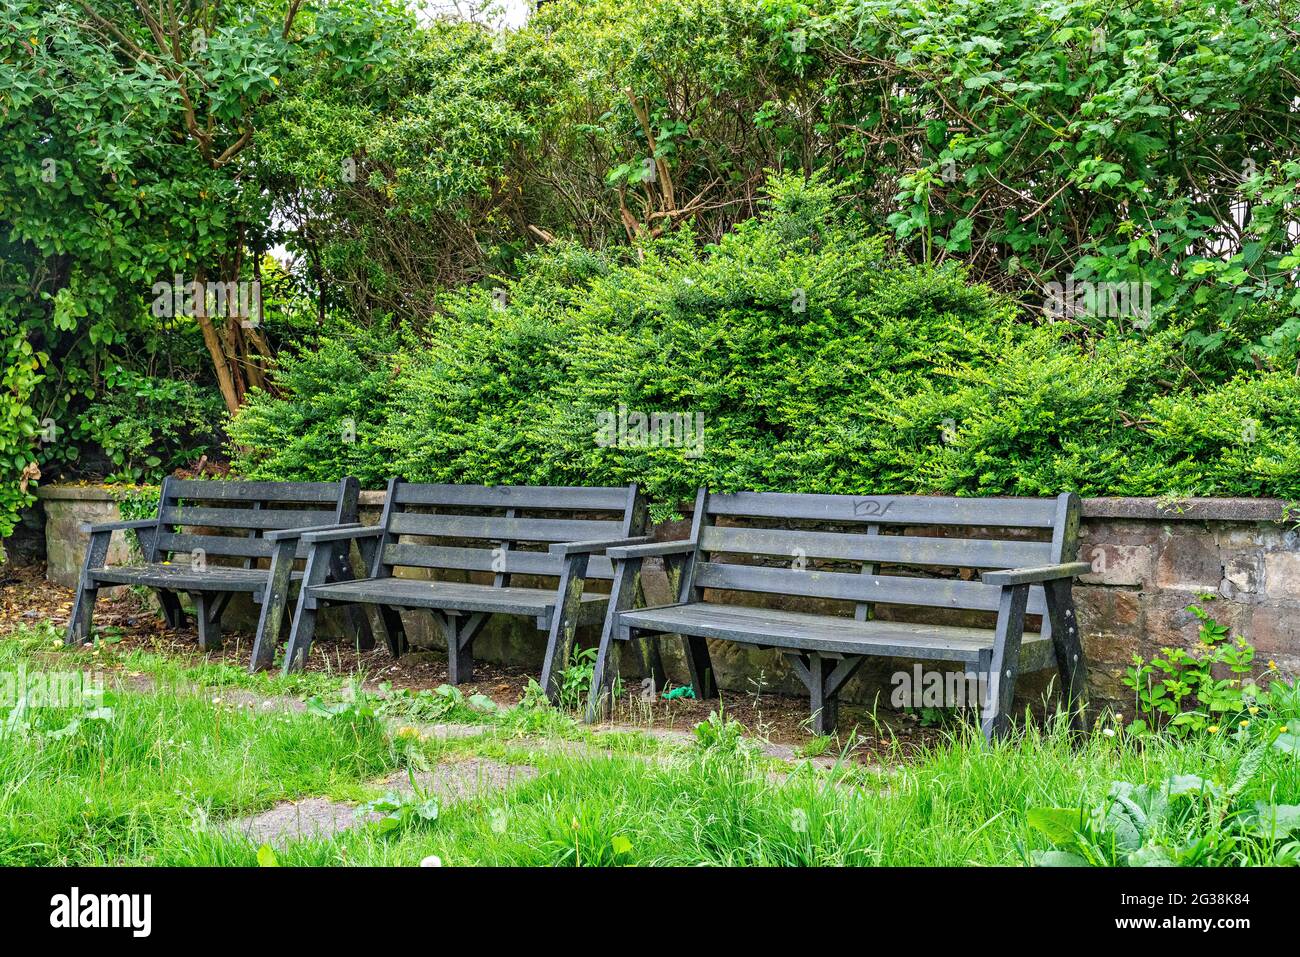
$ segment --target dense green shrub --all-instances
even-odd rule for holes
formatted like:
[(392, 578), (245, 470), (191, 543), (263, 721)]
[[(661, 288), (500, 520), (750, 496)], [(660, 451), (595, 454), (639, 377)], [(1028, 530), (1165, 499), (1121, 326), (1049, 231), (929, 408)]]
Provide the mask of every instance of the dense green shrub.
[(148, 376), (118, 366), (106, 371), (103, 391), (79, 423), (91, 440), (104, 452), (116, 469), (108, 478), (112, 481), (132, 483), (147, 480), (193, 463), (202, 453), (218, 448), (217, 434), (223, 407), (219, 393), (215, 389), (202, 387), (187, 379)]
[(263, 464), (253, 470), (260, 474), (292, 475), (301, 480), (335, 481), (342, 475), (355, 475), (369, 488), (382, 484), (388, 473), (383, 450), (375, 444), (377, 429), (405, 359), (395, 353), (398, 338), (397, 334), (366, 333), (353, 329), (341, 329), (332, 336), (306, 342), (295, 354), (282, 355), (277, 371), (277, 383), (291, 400), (279, 400), (257, 392), (245, 407), (230, 434), (237, 450), (248, 462), (259, 461)]
[[(316, 395), (363, 430), (354, 443), (335, 420), (317, 442), (293, 428), (284, 433), (301, 469), (442, 470), (461, 475), (640, 474), (657, 483), (789, 481), (836, 488), (869, 473), (875, 483), (977, 492), (1005, 488), (1284, 489), (1293, 470), (1286, 417), (1300, 336), (1295, 217), (1300, 204), (1300, 44), (1295, 43), (1296, 1), (1118, 0), (554, 0), (514, 31), (437, 18), (419, 23), (405, 4), (376, 0), (188, 4), (158, 32), (131, 3), (0, 0), (7, 31), (0, 46), (0, 238), (0, 350), (16, 363), (0, 428), (0, 534), (12, 524), (35, 464), (51, 479), (95, 460), (93, 439), (138, 442), (90, 411), (109, 369), (218, 386), (233, 409), (283, 347), (334, 323), (411, 324), (413, 342), (393, 365), (401, 406), (351, 409), (357, 402)], [(795, 274), (769, 262), (748, 272), (730, 230), (757, 211), (767, 170), (824, 174), (894, 255), (929, 266), (959, 261), (968, 278), (1015, 299), (1022, 322), (1040, 323), (1047, 284), (1069, 280), (1137, 284), (1151, 291), (1152, 315), (1080, 316), (1070, 335), (1001, 329), (961, 345), (923, 317), (917, 342), (938, 350), (931, 385), (889, 350), (906, 325), (880, 329), (865, 360), (850, 329), (873, 309), (896, 309), (880, 290), (825, 276), (807, 315), (777, 308)], [(152, 284), (177, 275), (265, 281), (268, 248), (295, 256), (260, 328), (158, 319), (149, 309)], [(688, 463), (668, 452), (583, 446), (590, 418), (617, 398), (638, 408), (694, 410), (709, 419), (712, 452)], [(587, 246), (598, 273), (637, 245), (646, 261), (597, 283), (557, 319), (529, 304), (526, 283), (544, 287), (555, 253), (527, 254), (558, 239)], [(874, 252), (791, 253), (790, 269), (832, 270), (863, 256), (908, 293), (911, 274), (879, 245)], [(469, 328), (492, 302), (446, 291), (497, 274), (512, 302), (483, 329)], [(545, 401), (518, 397), (486, 371), (518, 360), (536, 365)], [(825, 351), (845, 356), (772, 400), (785, 362), (813, 363), (819, 323)], [(169, 327), (182, 370), (154, 363), (150, 340)], [(711, 284), (696, 303), (669, 295), (697, 272)], [(654, 350), (692, 350), (716, 335), (735, 339), (697, 359)], [(835, 377), (869, 379), (846, 410)], [(470, 405), (427, 414), (416, 381), (438, 402)], [(603, 362), (614, 328), (629, 359)], [(451, 341), (463, 366), (441, 370), (426, 349), (445, 359)], [(744, 387), (740, 404), (708, 392), (724, 383)], [(417, 448), (395, 422), (439, 436)], [(741, 381), (725, 362), (744, 360), (754, 372)], [(57, 422), (58, 441), (40, 440), (44, 420)], [(346, 335), (367, 364), (373, 347)], [(697, 391), (676, 378), (709, 376)]]
[[(1300, 379), (1289, 373), (1245, 376), (1208, 388), (1187, 370), (1179, 326), (1147, 333), (1111, 328), (1094, 337), (1065, 322), (1032, 327), (1016, 321), (1013, 303), (966, 279), (959, 267), (912, 265), (891, 255), (840, 202), (840, 189), (794, 177), (776, 177), (770, 188), (770, 210), (700, 251), (684, 236), (645, 244), (632, 262), (620, 263), (569, 247), (531, 257), (520, 280), (459, 294), (423, 335), (410, 333), (399, 349), (391, 336), (351, 330), (323, 338), (318, 349), (283, 363), (277, 380), (284, 396), (258, 395), (231, 427), (241, 470), (269, 478), (326, 477), (348, 471), (373, 486), (392, 473), (417, 481), (615, 484), (640, 480), (666, 512), (704, 482), (717, 490), (758, 489), (855, 493), (1049, 494), (1068, 489), (1088, 494), (1238, 494), (1300, 496)], [(622, 411), (677, 414), (704, 425), (698, 447), (689, 431), (662, 443), (606, 434), (606, 425)], [(350, 419), (357, 441), (339, 443)]]

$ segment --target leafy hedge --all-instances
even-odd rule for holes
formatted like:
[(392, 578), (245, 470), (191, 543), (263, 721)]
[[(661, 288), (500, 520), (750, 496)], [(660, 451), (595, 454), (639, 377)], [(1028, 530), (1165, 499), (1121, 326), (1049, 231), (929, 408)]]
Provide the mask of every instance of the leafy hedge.
[[(770, 210), (699, 252), (686, 237), (647, 244), (625, 263), (565, 245), (534, 256), (518, 281), (458, 295), (422, 336), (339, 330), (281, 364), (277, 378), (283, 396), (256, 395), (230, 428), (240, 470), (254, 477), (321, 480), (348, 472), (374, 487), (392, 473), (417, 481), (590, 484), (642, 482), (666, 513), (702, 482), (718, 490), (754, 489), (856, 493), (1048, 494), (1069, 489), (1092, 495), (1236, 494), (1300, 497), (1300, 379), (1290, 373), (1258, 373), (1208, 385), (1186, 370), (1178, 327), (1145, 336), (1112, 329), (1092, 340), (1067, 323), (1029, 327), (1015, 320), (1013, 303), (966, 281), (957, 266), (934, 268), (897, 261), (839, 205), (835, 188), (782, 176), (770, 185)], [(700, 414), (705, 428), (701, 455), (687, 444), (632, 447), (601, 442), (603, 418), (624, 406), (631, 412)]]
[[(231, 409), (285, 342), (344, 319), (363, 326), (412, 323), (405, 343), (374, 333), (329, 332), (323, 358), (284, 363), (283, 381), (383, 355), (360, 382), (318, 394), (328, 410), (357, 419), (357, 441), (340, 447), (341, 423), (312, 412), (282, 442), (303, 460), (265, 455), (290, 413), (253, 410), (250, 464), (288, 472), (316, 467), (309, 450), (360, 471), (572, 474), (646, 473), (674, 488), (703, 473), (723, 482), (885, 483), (971, 491), (1077, 483), (1099, 488), (1285, 488), (1290, 460), (1269, 429), (1299, 359), (1300, 50), (1295, 1), (1227, 3), (1208, 0), (553, 0), (515, 31), (415, 15), (397, 0), (186, 4), (159, 29), (144, 6), (110, 0), (0, 2), (0, 194), (0, 352), (12, 367), (0, 404), (0, 538), (29, 499), (25, 474), (152, 480), (209, 448), (214, 389)], [(942, 328), (945, 304), (914, 314), (920, 342), (938, 346), (938, 381), (890, 358), (913, 331), (890, 323), (861, 342), (861, 317), (899, 307), (909, 283), (954, 289), (961, 277), (908, 271), (859, 237), (791, 260), (827, 280), (808, 313), (794, 313), (779, 285), (801, 277), (746, 267), (737, 243), (776, 256), (755, 231), (728, 237), (721, 252), (691, 253), (755, 214), (767, 169), (819, 171), (901, 258), (930, 265), (960, 260), (967, 277), (1018, 300), (1023, 321), (1037, 323), (1051, 286), (1072, 279), (1149, 288), (1152, 314), (1126, 317), (1117, 343), (1101, 343), (1107, 324), (1082, 313), (1072, 337), (975, 322), (953, 304), (967, 343)], [(684, 463), (663, 450), (592, 450), (588, 417), (605, 401), (708, 416), (709, 454)], [(153, 284), (178, 276), (263, 282), (266, 307), (260, 329), (152, 315)], [(482, 329), (467, 327), (491, 302), (465, 296), (440, 314), (445, 291), (497, 273), (511, 273), (509, 308)], [(528, 259), (529, 248), (556, 238), (601, 250), (640, 243), (688, 224), (693, 233), (650, 248), (636, 269), (567, 248)], [(535, 402), (508, 393), (493, 407), (484, 370), (519, 359), (548, 383)], [(679, 383), (689, 370), (754, 390), (739, 405)], [(844, 358), (783, 393), (781, 361), (813, 361), (821, 350)], [(705, 358), (654, 354), (661, 340), (685, 348), (719, 334), (735, 338)], [(483, 404), (430, 413), (424, 397), (478, 389)], [(1134, 326), (1180, 334), (1202, 383), (1187, 375), (1178, 343), (1135, 339)], [(573, 267), (574, 303), (558, 303), (540, 275)], [(857, 257), (900, 287), (834, 277)], [(292, 252), (291, 272), (272, 277), (268, 249)], [(1264, 381), (1223, 386), (1239, 368), (1260, 369)], [(649, 297), (634, 306), (612, 297), (640, 282)], [(706, 285), (693, 304), (679, 290), (697, 271)], [(626, 355), (615, 367), (604, 357), (615, 328)], [(404, 428), (446, 436), (408, 449)], [(999, 395), (1028, 393), (1023, 410), (997, 407)], [(1006, 349), (1034, 361), (1023, 369), (1005, 365)], [(741, 356), (751, 374), (742, 382), (726, 363)]]

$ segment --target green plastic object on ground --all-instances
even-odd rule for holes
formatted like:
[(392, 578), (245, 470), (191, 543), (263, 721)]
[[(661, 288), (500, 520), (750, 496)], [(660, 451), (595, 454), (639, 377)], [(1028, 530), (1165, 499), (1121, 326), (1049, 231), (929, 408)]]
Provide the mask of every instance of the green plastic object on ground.
[(665, 700), (673, 700), (683, 698), (688, 698), (693, 699), (696, 697), (692, 686), (688, 685), (686, 686), (681, 686), (665, 691), (661, 697)]

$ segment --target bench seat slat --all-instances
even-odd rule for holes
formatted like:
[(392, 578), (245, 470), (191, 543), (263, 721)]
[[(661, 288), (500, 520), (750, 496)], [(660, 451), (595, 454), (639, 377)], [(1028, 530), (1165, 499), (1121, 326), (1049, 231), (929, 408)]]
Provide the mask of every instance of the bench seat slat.
[[(92, 570), (93, 577), (98, 581), (107, 583), (140, 585), (178, 590), (213, 591), (228, 591), (260, 593), (265, 589), (269, 576), (265, 569), (247, 569), (209, 565), (202, 569), (195, 569), (187, 562), (155, 563), (138, 566), (114, 566)], [(302, 572), (292, 572), (292, 580), (297, 581), (302, 578)]]
[(1052, 550), (1051, 542), (957, 539), (920, 536), (875, 535), (797, 530), (742, 528), (731, 526), (706, 526), (701, 531), (701, 548), (708, 552), (731, 552), (755, 555), (788, 556), (798, 554), (811, 558), (898, 564), (997, 569), (1027, 567), (1051, 562)]
[(336, 524), (336, 511), (313, 510), (222, 508), (182, 506), (168, 506), (161, 509), (161, 521), (165, 524), (212, 527), (226, 529), (244, 529), (277, 530), (329, 525)]
[(396, 488), (395, 504), (410, 505), (510, 508), (611, 511), (623, 512), (628, 502), (628, 489), (624, 487), (568, 487), (482, 486), (447, 484), (419, 484), (401, 483)]
[[(559, 577), (565, 562), (564, 558), (545, 552), (511, 550), (496, 554), (492, 549), (443, 546), (431, 546), (403, 543), (393, 543), (385, 546), (383, 560), (386, 565), (496, 572), (506, 574), (526, 574)], [(609, 559), (593, 554), (588, 560), (587, 578), (610, 580), (613, 576), (612, 565)]]
[[(707, 602), (665, 606), (620, 613), (619, 624), (666, 634), (684, 634), (759, 645), (851, 655), (872, 655), (979, 663), (980, 653), (993, 648), (994, 631), (969, 627), (844, 618), (764, 608)], [(1043, 654), (1051, 654), (1051, 641), (1038, 634), (1025, 633), (1022, 648), (1035, 663)]]
[(740, 492), (709, 495), (707, 509), (709, 515), (763, 517), (776, 519), (885, 524), (1018, 527), (1023, 528), (1052, 528), (1057, 515), (1057, 501), (1049, 498), (970, 498), (914, 496), (866, 496)]
[[(462, 611), (513, 614), (533, 616), (549, 616), (557, 605), (558, 593), (554, 588), (539, 589), (401, 578), (384, 578), (326, 584), (312, 587), (308, 590), (319, 599), (336, 602), (389, 605), (394, 607), (451, 609)], [(593, 621), (603, 617), (609, 596), (595, 593), (584, 593), (581, 598), (584, 609), (583, 621)]]
[[(778, 568), (730, 563), (705, 562), (697, 566), (694, 584), (698, 587), (724, 589), (784, 595), (968, 610), (998, 611), (1001, 592), (998, 587), (977, 582), (927, 578)], [(1035, 586), (1030, 589), (1027, 611), (1031, 614), (1044, 614), (1046, 607), (1042, 586)]]
[(495, 541), (558, 542), (583, 541), (621, 537), (623, 524), (617, 521), (517, 518), (482, 516), (444, 515), (401, 512), (390, 515), (388, 528), (391, 533)]

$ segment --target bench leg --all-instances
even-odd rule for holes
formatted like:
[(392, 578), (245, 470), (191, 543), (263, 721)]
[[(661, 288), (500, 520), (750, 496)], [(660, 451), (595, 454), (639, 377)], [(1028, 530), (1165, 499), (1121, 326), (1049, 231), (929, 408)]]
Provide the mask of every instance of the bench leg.
[(83, 579), (77, 590), (65, 640), (66, 645), (84, 644), (90, 640), (93, 610), (97, 597), (98, 588)]
[[(353, 635), (357, 650), (369, 650), (375, 647), (376, 639), (370, 616), (360, 606), (350, 605), (343, 609), (347, 633)], [(358, 576), (354, 575), (349, 543), (341, 543), (334, 551), (331, 559), (329, 580), (337, 582), (353, 580)]]
[(697, 699), (709, 699), (718, 697), (718, 692), (714, 678), (710, 655), (706, 639), (699, 636), (684, 636), (684, 650), (693, 690)]
[(86, 643), (90, 638), (93, 609), (97, 596), (98, 586), (94, 577), (94, 569), (102, 568), (106, 562), (112, 532), (105, 531), (92, 533), (83, 560), (83, 565), (64, 643), (70, 645)]
[(198, 643), (201, 650), (208, 651), (220, 650), (221, 646), (220, 618), (226, 602), (222, 600), (220, 593), (196, 592), (191, 594), (195, 605), (195, 615), (198, 634)]
[(371, 617), (372, 624), (376, 622), (382, 627), (382, 635), (391, 655), (395, 659), (399, 658), (406, 644), (405, 629), (399, 608), (381, 605), (373, 606), (376, 610), (377, 614)]
[(584, 712), (584, 723), (594, 723), (603, 719), (610, 711), (614, 681), (618, 669), (616, 652), (610, 640), (602, 633), (601, 641), (597, 649), (597, 655), (593, 670), (593, 675)]
[(286, 675), (303, 668), (314, 636), (318, 602), (311, 589), (324, 583), (330, 567), (333, 551), (333, 543), (320, 543), (311, 546), (306, 561), (290, 632), (282, 673)]
[(567, 667), (577, 628), (581, 601), (589, 557), (585, 552), (566, 557), (558, 588), (559, 600), (552, 614), (544, 660), (541, 683), (553, 705), (559, 702), (562, 682), (562, 671)]
[(1045, 591), (1054, 649), (1064, 697), (1072, 728), (1077, 731), (1087, 730), (1086, 701), (1086, 667), (1077, 617), (1072, 597), (1071, 582), (1066, 580), (1045, 583)]
[(448, 661), (448, 679), (451, 684), (458, 685), (472, 680), (474, 662), (471, 644), (461, 645), (455, 618), (450, 618), (445, 633), (447, 639)]
[(449, 681), (456, 685), (466, 683), (473, 679), (474, 660), (473, 655), (473, 641), (487, 620), (486, 613), (476, 613), (466, 618), (462, 616), (449, 614), (445, 616), (443, 630), (447, 640)]
[(279, 637), (285, 609), (288, 604), (296, 541), (290, 540), (277, 543), (272, 559), (267, 588), (263, 598), (249, 668), (250, 672), (269, 669), (273, 665), (275, 646)]
[(838, 695), (828, 692), (827, 685), (833, 663), (814, 654), (810, 656), (810, 701), (813, 723), (813, 730), (816, 735), (828, 735), (834, 732), (838, 717)]
[(161, 607), (165, 622), (169, 628), (174, 629), (184, 628), (187, 621), (187, 616), (183, 609), (176, 593), (166, 589), (155, 589)]
[(293, 619), (281, 674), (287, 675), (292, 672), (303, 669), (308, 652), (313, 641), (317, 612), (314, 601), (311, 608), (306, 608), (304, 600), (300, 597)]
[(1029, 584), (1003, 587), (1001, 594), (999, 610), (987, 680), (981, 730), (988, 741), (1007, 736), (1010, 730), (1010, 719), (1019, 667), (1020, 649)]
[[(618, 626), (618, 614), (633, 606), (641, 586), (640, 579), (641, 559), (619, 561), (611, 586), (609, 602), (598, 645), (592, 680), (583, 720), (590, 724), (600, 719), (608, 712), (616, 668), (612, 659), (613, 645)], [(643, 644), (643, 652), (647, 672), (651, 675), (656, 689), (662, 686), (663, 665), (658, 652), (658, 637), (643, 639), (653, 650), (653, 659), (649, 658)]]
[(348, 633), (354, 636), (355, 645), (358, 651), (372, 650), (376, 645), (375, 635), (370, 618), (360, 606), (350, 605), (343, 610)]
[(667, 685), (668, 677), (663, 661), (661, 646), (661, 636), (657, 634), (651, 634), (633, 640), (641, 662), (643, 673), (651, 677), (656, 691), (662, 690)]

